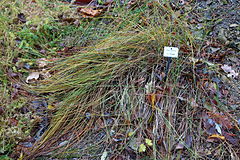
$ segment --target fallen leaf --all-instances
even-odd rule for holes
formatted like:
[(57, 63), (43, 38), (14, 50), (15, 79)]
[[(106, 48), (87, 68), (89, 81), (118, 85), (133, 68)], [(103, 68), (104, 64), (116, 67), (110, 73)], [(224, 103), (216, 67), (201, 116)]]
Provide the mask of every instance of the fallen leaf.
[(214, 134), (210, 136), (209, 135), (208, 139), (218, 139), (225, 140), (225, 137), (218, 134)]
[(176, 150), (180, 150), (184, 148), (184, 145), (182, 143), (178, 143), (176, 147)]
[(91, 16), (89, 17), (94, 17), (98, 16), (102, 13), (103, 9), (95, 9), (97, 10), (90, 8), (80, 8), (82, 9), (78, 9), (80, 10), (78, 11), (82, 13), (84, 17)]
[(212, 120), (213, 118), (215, 122), (219, 124), (224, 128), (231, 129), (233, 128), (231, 120), (229, 120), (229, 118), (227, 116), (216, 113), (214, 113), (208, 112), (210, 118), (211, 116)]
[(134, 132), (129, 132), (128, 135), (130, 138), (133, 134), (134, 136)]
[(52, 110), (56, 108), (52, 105), (49, 105), (46, 107), (50, 110)]
[(30, 80), (36, 80), (40, 77), (40, 73), (38, 72), (34, 72), (30, 73), (26, 80), (26, 81), (28, 84)]
[(160, 94), (156, 93), (158, 94), (154, 93), (151, 93), (146, 95), (146, 100), (147, 98), (148, 103), (150, 103), (152, 107), (152, 109), (156, 109), (156, 106), (155, 106), (158, 101), (159, 103), (160, 98), (161, 100), (162, 95), (159, 93)]
[(8, 121), (11, 126), (17, 126), (18, 124), (18, 120), (14, 118), (9, 118)]
[(141, 152), (145, 152), (146, 150), (146, 146), (144, 144), (140, 144), (138, 151), (141, 153)]
[(156, 99), (156, 94), (152, 93), (154, 94), (149, 94), (148, 93), (147, 98), (153, 109), (157, 108), (155, 107)]
[(153, 144), (151, 139), (146, 138), (145, 141), (145, 142), (148, 146), (152, 146)]

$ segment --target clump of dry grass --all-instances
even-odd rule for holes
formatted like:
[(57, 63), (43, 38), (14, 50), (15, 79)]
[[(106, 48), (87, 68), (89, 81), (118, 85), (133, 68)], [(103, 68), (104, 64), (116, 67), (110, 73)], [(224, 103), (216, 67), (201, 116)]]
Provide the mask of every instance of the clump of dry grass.
[[(64, 58), (56, 62), (49, 72), (54, 73), (51, 78), (43, 80), (39, 86), (33, 88), (35, 92), (42, 93), (53, 93), (61, 102), (48, 130), (39, 142), (37, 142), (29, 156), (32, 158), (38, 156), (50, 154), (59, 157), (75, 156), (82, 158), (86, 157), (92, 159), (100, 157), (104, 151), (108, 151), (110, 157), (115, 158), (119, 157), (133, 159), (138, 159), (149, 156), (154, 159), (167, 159), (176, 158), (184, 153), (187, 158), (202, 158), (198, 151), (202, 149), (197, 145), (201, 140), (194, 135), (202, 135), (201, 131), (195, 129), (199, 128), (198, 123), (194, 123), (198, 112), (194, 102), (198, 100), (201, 96), (198, 92), (195, 81), (193, 65), (189, 62), (188, 57), (194, 55), (193, 37), (188, 30), (187, 24), (184, 20), (183, 16), (179, 16), (166, 4), (161, 4), (156, 2), (131, 17), (139, 17), (138, 22), (123, 15), (132, 11), (130, 10), (125, 11), (111, 23), (120, 22), (127, 25), (112, 32), (104, 39), (97, 41), (94, 46), (90, 46), (72, 56)], [(171, 45), (181, 48), (179, 58), (173, 61), (167, 80), (163, 81), (159, 75), (165, 72), (166, 59), (162, 57), (163, 47)], [(145, 144), (148, 152), (144, 153), (140, 153), (133, 145), (140, 146), (140, 144)], [(144, 142), (146, 138), (152, 140), (153, 145), (148, 147)], [(175, 146), (181, 147), (183, 145), (187, 150), (181, 153)], [(65, 146), (62, 142), (66, 142)]]

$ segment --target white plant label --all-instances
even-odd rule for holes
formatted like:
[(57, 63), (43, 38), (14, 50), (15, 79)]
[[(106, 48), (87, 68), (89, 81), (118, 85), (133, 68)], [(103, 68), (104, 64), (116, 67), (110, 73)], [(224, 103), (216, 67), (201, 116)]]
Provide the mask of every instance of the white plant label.
[(163, 56), (166, 57), (177, 58), (178, 56), (178, 52), (180, 50), (176, 47), (164, 47), (164, 52)]

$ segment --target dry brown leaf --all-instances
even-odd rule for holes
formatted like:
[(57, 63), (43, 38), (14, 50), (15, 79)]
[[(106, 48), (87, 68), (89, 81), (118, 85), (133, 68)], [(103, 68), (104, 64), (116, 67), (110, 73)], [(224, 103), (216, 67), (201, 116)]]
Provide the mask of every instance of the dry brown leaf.
[(78, 11), (82, 13), (84, 17), (90, 16), (88, 17), (94, 17), (98, 16), (102, 13), (103, 9), (99, 9), (85, 8), (80, 8)]
[(209, 136), (208, 139), (218, 139), (225, 140), (225, 137), (217, 134), (212, 134), (214, 135)]
[(230, 120), (227, 116), (216, 113), (214, 113), (208, 112), (210, 118), (214, 119), (216, 123), (217, 122), (219, 124), (221, 124), (224, 128), (231, 129), (233, 128), (231, 120)]
[(155, 98), (157, 98), (155, 93), (151, 93), (153, 94), (147, 94), (147, 99), (150, 104), (151, 104), (152, 108), (152, 109), (156, 109), (156, 105), (155, 107), (156, 101), (157, 99)]
[(228, 141), (235, 146), (239, 146), (240, 144), (240, 142), (239, 144), (240, 140), (239, 137), (235, 134), (230, 133), (223, 131), (223, 134), (227, 141)]
[(18, 124), (18, 120), (14, 118), (8, 118), (8, 121), (11, 126), (17, 126)]

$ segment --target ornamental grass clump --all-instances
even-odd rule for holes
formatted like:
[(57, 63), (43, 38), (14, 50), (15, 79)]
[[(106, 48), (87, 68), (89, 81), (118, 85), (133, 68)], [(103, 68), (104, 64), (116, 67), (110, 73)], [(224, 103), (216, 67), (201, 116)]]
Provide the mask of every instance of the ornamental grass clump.
[[(131, 130), (133, 124), (141, 126), (149, 123), (153, 124), (159, 111), (147, 104), (146, 95), (156, 92), (156, 79), (154, 75), (155, 70), (163, 72), (166, 64), (166, 60), (163, 56), (163, 50), (164, 46), (185, 47), (184, 51), (180, 49), (179, 58), (172, 63), (174, 67), (167, 77), (167, 82), (175, 85), (179, 75), (184, 66), (183, 60), (193, 54), (193, 38), (188, 30), (188, 26), (184, 19), (184, 15), (177, 15), (167, 4), (155, 2), (151, 4), (144, 3), (134, 9), (128, 9), (119, 11), (118, 16), (113, 19), (109, 26), (105, 28), (110, 33), (106, 36), (97, 41), (92, 45), (81, 49), (71, 56), (62, 58), (57, 61), (53, 62), (53, 66), (48, 72), (53, 74), (50, 78), (42, 80), (40, 84), (31, 88), (35, 93), (49, 93), (59, 101), (56, 112), (48, 129), (32, 149), (30, 156), (31, 158), (43, 155), (51, 154), (59, 157), (73, 155), (83, 156), (87, 154), (96, 155), (100, 154), (105, 150), (102, 148), (112, 148), (105, 142), (110, 141), (109, 137), (113, 135), (106, 132), (120, 131), (126, 134)], [(103, 123), (104, 126), (98, 126), (104, 117), (114, 117), (115, 122), (107, 124)], [(105, 129), (103, 139), (94, 138), (95, 142), (90, 138), (95, 136)], [(113, 150), (120, 152), (124, 150), (128, 144), (126, 140), (122, 142), (122, 149), (114, 148)], [(166, 107), (176, 104), (166, 99), (162, 104)], [(146, 109), (146, 114), (140, 118), (136, 112), (141, 112)], [(176, 91), (172, 96), (178, 96), (179, 92), (178, 89), (173, 87)], [(173, 106), (172, 115), (176, 112)], [(168, 126), (171, 131), (173, 126)], [(62, 142), (67, 142), (64, 146)], [(154, 152), (156, 158), (156, 149)], [(118, 28), (114, 27), (118, 24)], [(162, 79), (160, 83), (164, 83)], [(91, 148), (95, 145), (95, 149)]]

